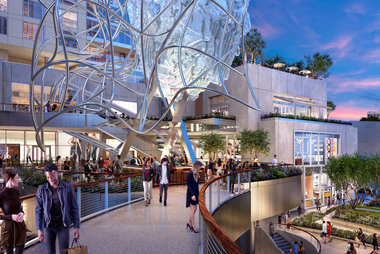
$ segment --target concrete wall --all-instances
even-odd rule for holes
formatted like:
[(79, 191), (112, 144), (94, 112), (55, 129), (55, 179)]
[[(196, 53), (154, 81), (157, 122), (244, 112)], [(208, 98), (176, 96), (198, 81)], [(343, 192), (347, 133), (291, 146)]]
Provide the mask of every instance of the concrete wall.
[(277, 118), (272, 118), (268, 119), (263, 119), (258, 126), (269, 131), (271, 140), (270, 153), (267, 157), (258, 158), (262, 161), (267, 161), (271, 159), (275, 153), (278, 157), (278, 161), (281, 161), (292, 164), (294, 159), (294, 131), (320, 132), (325, 133), (332, 133), (340, 135), (340, 154), (351, 154), (357, 151), (358, 143), (357, 128), (349, 125), (318, 122), (291, 119)]
[(213, 213), (213, 217), (218, 225), (220, 226), (225, 233), (229, 236), (231, 240), (235, 241), (244, 233), (251, 228), (251, 219), (250, 221), (251, 207), (250, 203), (251, 199), (250, 191), (229, 200), (223, 204)]
[(251, 182), (251, 221), (261, 220), (270, 217), (275, 216), (282, 212), (292, 209), (299, 206), (300, 202), (303, 198), (301, 191), (301, 176), (296, 176), (287, 178), (272, 180), (256, 182)]
[(362, 154), (365, 153), (369, 154), (380, 153), (380, 122), (370, 121), (355, 121), (352, 125), (358, 129), (358, 152)]
[(259, 226), (255, 227), (254, 228), (254, 232), (255, 230), (254, 237), (254, 253), (257, 254), (263, 254), (261, 253), (270, 254), (283, 254), (282, 250), (278, 248), (276, 244), (273, 240), (268, 234), (268, 233)]
[[(237, 117), (236, 123), (240, 130), (245, 128), (256, 129), (259, 127), (260, 117), (273, 111), (273, 94), (285, 95), (309, 99), (315, 103), (326, 106), (327, 102), (327, 96), (326, 81), (315, 80), (281, 71), (251, 64), (247, 64), (248, 76), (256, 97), (262, 110), (259, 112), (252, 109), (248, 108), (237, 102), (230, 100), (229, 105), (229, 114)], [(225, 82), (230, 95), (234, 96), (255, 106), (254, 100), (250, 93), (249, 87), (245, 78), (235, 72), (230, 71), (229, 79)], [(209, 97), (214, 96), (216, 93), (205, 92), (203, 98), (203, 113), (209, 113)], [(312, 116), (326, 118), (326, 108), (312, 107), (311, 112)], [(221, 87), (214, 86), (212, 87), (222, 91)], [(238, 70), (244, 72), (242, 65)]]

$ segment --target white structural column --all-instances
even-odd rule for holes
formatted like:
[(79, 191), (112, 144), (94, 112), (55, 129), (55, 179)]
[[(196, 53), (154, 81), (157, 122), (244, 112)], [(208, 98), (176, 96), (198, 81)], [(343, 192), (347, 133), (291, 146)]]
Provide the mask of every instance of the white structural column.
[(187, 134), (186, 128), (186, 124), (182, 120), (188, 97), (188, 93), (184, 93), (182, 97), (173, 107), (172, 113), (173, 117), (168, 134), (161, 157), (170, 153), (170, 151), (174, 151), (177, 153), (179, 153), (175, 147), (175, 142), (178, 136), (180, 139), (182, 148), (183, 148), (190, 163), (195, 163), (196, 158), (193, 147), (189, 138)]

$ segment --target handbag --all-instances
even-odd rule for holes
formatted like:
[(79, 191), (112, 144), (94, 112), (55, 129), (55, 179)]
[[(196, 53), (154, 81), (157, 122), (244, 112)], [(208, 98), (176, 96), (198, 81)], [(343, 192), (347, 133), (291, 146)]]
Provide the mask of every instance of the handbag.
[(81, 244), (77, 238), (73, 238), (72, 245), (71, 243), (71, 248), (67, 249), (64, 249), (63, 253), (66, 254), (88, 254), (88, 246), (81, 245)]

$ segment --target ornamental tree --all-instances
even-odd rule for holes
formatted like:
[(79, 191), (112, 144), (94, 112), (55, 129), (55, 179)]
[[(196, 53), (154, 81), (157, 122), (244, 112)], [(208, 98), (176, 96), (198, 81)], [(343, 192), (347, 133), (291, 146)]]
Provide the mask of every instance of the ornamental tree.
[(198, 146), (203, 152), (208, 154), (210, 158), (214, 159), (215, 157), (215, 153), (225, 150), (226, 142), (222, 135), (219, 134), (214, 132), (210, 132), (212, 133), (202, 134), (200, 137), (199, 141)]
[[(338, 189), (342, 189), (346, 196), (353, 210), (367, 198), (365, 197), (372, 196), (372, 198), (379, 189), (380, 183), (380, 156), (378, 155), (367, 156), (356, 153), (351, 155), (343, 155), (338, 158), (331, 158), (325, 167), (326, 173)], [(364, 193), (359, 194), (359, 190), (364, 190)]]
[(320, 78), (318, 77), (327, 78), (329, 75), (329, 71), (328, 73), (329, 68), (333, 65), (333, 61), (329, 54), (321, 54), (319, 51), (312, 56), (309, 55), (305, 56), (307, 66), (306, 69), (311, 71), (311, 77), (314, 79)]
[(250, 57), (250, 61), (253, 65), (258, 59), (263, 58), (263, 50), (266, 46), (266, 44), (262, 37), (261, 33), (255, 28), (252, 28), (245, 36), (244, 41), (244, 45), (247, 52), (249, 53)]
[(252, 156), (253, 154), (257, 156), (258, 157), (260, 153), (265, 154), (263, 155), (268, 155), (270, 151), (270, 142), (269, 133), (268, 131), (263, 129), (259, 129), (254, 131), (252, 130), (244, 129), (244, 130), (240, 132), (241, 136), (240, 144), (242, 152), (246, 153), (250, 153), (249, 154), (253, 162)]
[(327, 118), (328, 118), (330, 113), (336, 109), (336, 105), (332, 102), (334, 101), (327, 101), (327, 108), (328, 106), (327, 113)]

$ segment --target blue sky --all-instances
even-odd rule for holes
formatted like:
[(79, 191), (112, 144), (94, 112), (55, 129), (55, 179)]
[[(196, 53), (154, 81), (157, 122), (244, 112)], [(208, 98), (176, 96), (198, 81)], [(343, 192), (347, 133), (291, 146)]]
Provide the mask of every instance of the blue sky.
[(346, 120), (358, 120), (370, 110), (380, 110), (380, 1), (376, 0), (361, 1), (323, 0), (311, 0), (307, 1), (295, 0), (284, 1), (280, 0), (267, 0), (263, 1), (251, 1), (248, 11), (250, 15), (252, 26), (258, 28), (267, 44), (265, 51), (266, 57), (278, 54), (282, 56), (289, 62), (304, 60), (304, 55), (310, 55), (318, 51), (331, 54), (334, 64), (330, 71), (330, 77), (326, 78), (328, 90), (328, 99), (333, 101), (337, 105), (337, 109), (329, 117)]

